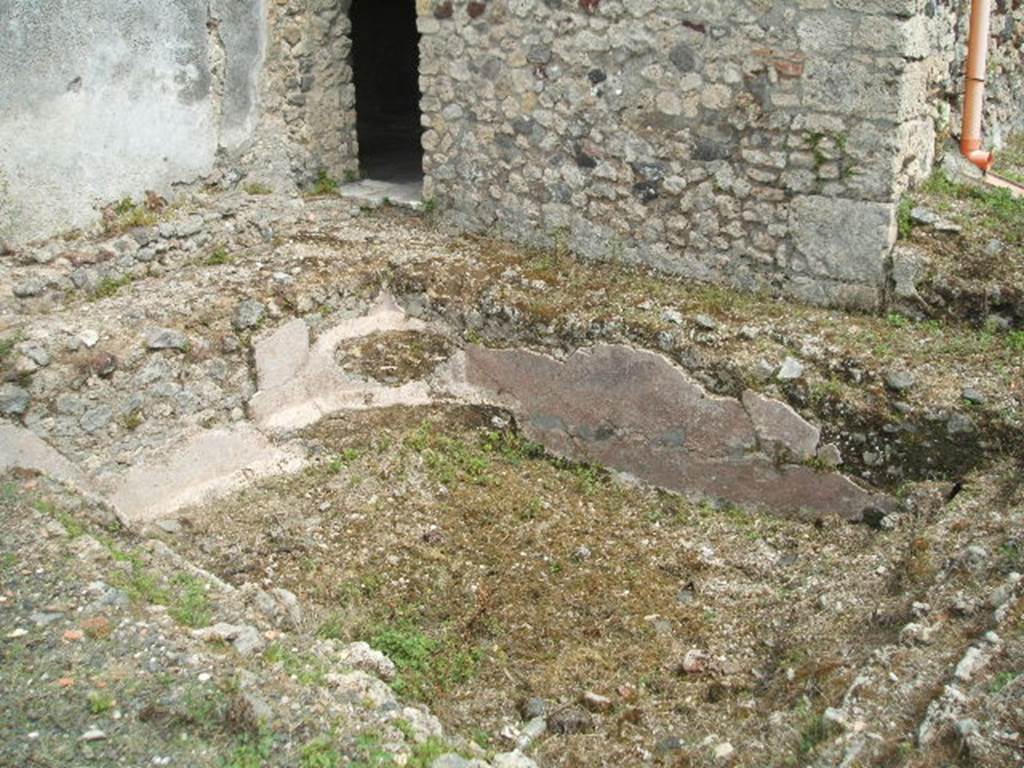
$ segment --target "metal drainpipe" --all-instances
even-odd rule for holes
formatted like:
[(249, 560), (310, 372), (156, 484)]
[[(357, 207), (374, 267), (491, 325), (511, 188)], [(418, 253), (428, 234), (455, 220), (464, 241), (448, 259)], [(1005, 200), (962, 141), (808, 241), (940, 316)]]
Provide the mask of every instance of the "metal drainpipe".
[(961, 150), (965, 157), (986, 173), (995, 161), (994, 153), (982, 150), (982, 122), (991, 17), (991, 0), (972, 0), (970, 22), (961, 144)]

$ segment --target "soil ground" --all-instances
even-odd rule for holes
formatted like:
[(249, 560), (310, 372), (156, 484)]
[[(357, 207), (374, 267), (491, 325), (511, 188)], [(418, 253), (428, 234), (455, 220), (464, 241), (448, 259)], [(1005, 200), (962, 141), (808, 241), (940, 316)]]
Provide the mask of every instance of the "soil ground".
[[(390, 291), (409, 313), (451, 329), (448, 335), (381, 334), (347, 344), (336, 357), (347, 369), (391, 385), (423, 376), (459, 344), (526, 346), (555, 354), (605, 341), (657, 349), (714, 393), (737, 396), (747, 387), (789, 403), (839, 447), (844, 472), (896, 494), (904, 506), (875, 529), (825, 517), (810, 525), (687, 500), (550, 458), (522, 439), (503, 412), (448, 406), (344, 414), (297, 435), (317, 459), (303, 475), (261, 482), (226, 500), (195, 508), (139, 537), (88, 522), (95, 508), (34, 478), (13, 477), (0, 497), (0, 765), (79, 764), (294, 765), (312, 768), (391, 768), (375, 744), (403, 741), (407, 720), (345, 704), (320, 684), (341, 662), (319, 643), (365, 640), (391, 656), (399, 668), (393, 687), (404, 701), (428, 701), (463, 753), (486, 756), (512, 746), (544, 699), (549, 729), (527, 749), (542, 766), (1015, 766), (1024, 763), (1024, 639), (1019, 574), (1024, 568), (1024, 329), (991, 298), (1020, 288), (1021, 210), (1003, 199), (936, 182), (918, 194), (950, 219), (988, 210), (987, 224), (938, 241), (935, 264), (952, 286), (935, 317), (871, 316), (804, 306), (666, 278), (630, 267), (583, 263), (562, 249), (528, 250), (480, 236), (450, 236), (430, 218), (384, 208), (364, 211), (338, 200), (204, 194), (144, 223), (157, 251), (139, 260), (103, 241), (73, 235), (44, 254), (29, 249), (0, 260), (0, 365), (10, 417), (102, 480), (161, 452), (186, 426), (202, 429), (243, 421), (255, 384), (252, 337), (300, 316), (314, 337)], [(309, 626), (245, 659), (192, 638), (193, 625), (258, 619), (210, 578), (154, 556), (154, 535), (229, 583), (291, 589), (303, 600)], [(230, 716), (240, 673), (253, 674), (275, 715), (271, 744)], [(181, 334), (178, 348), (151, 348), (142, 337), (153, 326)], [(429, 766), (421, 745), (389, 751), (414, 768)], [(114, 625), (108, 639), (89, 636), (98, 614)], [(776, 375), (788, 357), (803, 370), (795, 381)], [(922, 248), (941, 235), (917, 227), (911, 240)], [(237, 310), (256, 302), (262, 314), (246, 321)], [(985, 250), (994, 236), (1003, 245), (1002, 262)], [(94, 726), (111, 738), (82, 739)], [(213, 708), (189, 710), (209, 694)]]
[[(320, 635), (366, 641), (390, 653), (399, 667), (398, 691), (429, 704), (446, 724), (491, 745), (519, 721), (522, 702), (539, 697), (578, 734), (550, 735), (535, 749), (542, 766), (704, 765), (724, 741), (737, 748), (739, 766), (804, 766), (835, 736), (822, 717), (827, 707), (838, 706), (858, 672), (881, 650), (911, 656), (904, 627), (923, 616), (935, 625), (928, 662), (884, 692), (884, 721), (871, 723), (894, 760), (871, 765), (933, 766), (939, 752), (915, 748), (912, 735), (937, 686), (989, 623), (983, 610), (956, 614), (957, 599), (980, 599), (1021, 565), (1024, 489), (1014, 467), (972, 478), (948, 504), (941, 488), (923, 489), (918, 509), (889, 531), (824, 518), (817, 526), (704, 505), (629, 484), (596, 469), (554, 461), (514, 435), (500, 413), (470, 409), (390, 409), (325, 421), (305, 435), (323, 459), (302, 477), (262, 483), (231, 500), (187, 513), (175, 545), (227, 580), (283, 584), (316, 606)], [(992, 690), (1024, 671), (1024, 627), (1019, 609), (1003, 629), (1009, 644), (982, 684)], [(610, 699), (592, 714), (579, 704), (588, 691)], [(954, 759), (953, 765), (1000, 765), (975, 758)], [(984, 552), (979, 563), (968, 564), (974, 547)]]

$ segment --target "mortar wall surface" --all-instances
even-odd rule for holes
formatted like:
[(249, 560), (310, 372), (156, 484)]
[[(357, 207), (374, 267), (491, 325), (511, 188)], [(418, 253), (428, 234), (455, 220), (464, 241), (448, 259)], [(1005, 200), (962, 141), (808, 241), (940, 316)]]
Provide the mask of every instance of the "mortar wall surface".
[[(585, 258), (645, 264), (659, 271), (827, 304), (877, 309), (884, 305), (899, 197), (930, 173), (938, 135), (956, 124), (968, 0), (416, 0), (420, 34), (425, 196), (456, 229), (487, 232), (529, 244), (567, 247)], [(10, 43), (0, 50), (0, 236), (23, 241), (94, 223), (105, 204), (152, 189), (166, 194), (177, 183), (236, 184), (245, 179), (278, 188), (308, 184), (322, 173), (340, 181), (359, 172), (349, 0), (42, 0), (12, 0), (0, 7), (0, 29)], [(997, 145), (1022, 126), (1022, 11), (997, 3), (988, 109), (990, 139)]]

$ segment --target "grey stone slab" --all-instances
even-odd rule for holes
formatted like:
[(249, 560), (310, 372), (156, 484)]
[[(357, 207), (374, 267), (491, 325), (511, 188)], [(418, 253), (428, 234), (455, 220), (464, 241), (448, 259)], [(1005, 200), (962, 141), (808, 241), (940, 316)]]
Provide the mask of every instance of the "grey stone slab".
[(766, 397), (751, 390), (743, 392), (742, 402), (754, 423), (758, 437), (762, 444), (777, 448), (799, 461), (804, 461), (815, 457), (820, 438), (820, 429), (808, 422), (786, 403)]
[(817, 430), (782, 403), (751, 394), (747, 399), (757, 417), (753, 417), (737, 399), (710, 395), (686, 373), (656, 353), (609, 345), (576, 352), (564, 361), (526, 350), (495, 350), (473, 345), (467, 347), (464, 366), (467, 381), (516, 413), (527, 435), (558, 455), (626, 472), (644, 481), (687, 494), (697, 494), (788, 515), (805, 517), (834, 512), (849, 520), (860, 520), (868, 510), (889, 507), (889, 500), (834, 472), (822, 472), (800, 465), (781, 465), (758, 449), (758, 439), (781, 444), (800, 457), (810, 458), (818, 441)]

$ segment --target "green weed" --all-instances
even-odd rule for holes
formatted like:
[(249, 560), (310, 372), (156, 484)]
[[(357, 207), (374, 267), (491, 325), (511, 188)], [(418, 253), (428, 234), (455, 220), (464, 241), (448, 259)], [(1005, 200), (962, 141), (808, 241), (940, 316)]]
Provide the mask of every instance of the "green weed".
[(145, 207), (137, 204), (129, 197), (125, 197), (115, 203), (109, 210), (113, 212), (113, 217), (106, 220), (105, 227), (108, 233), (112, 233), (135, 228), (152, 226), (159, 218)]
[(991, 693), (998, 693), (1004, 689), (1020, 676), (1023, 673), (1010, 671), (1004, 671), (996, 674), (990, 686)]
[(60, 508), (54, 503), (45, 499), (36, 499), (32, 504), (33, 508), (37, 511), (55, 519), (62, 525), (70, 538), (74, 539), (84, 535), (87, 531), (86, 527), (83, 522), (68, 511)]
[(227, 709), (227, 700), (219, 689), (206, 690), (196, 686), (190, 686), (184, 693), (182, 705), (183, 713), (183, 719), (189, 723), (204, 728), (211, 728), (222, 720)]
[(897, 211), (898, 235), (899, 239), (904, 240), (911, 238), (913, 227), (912, 211), (915, 205), (914, 200), (909, 197), (904, 197), (900, 202)]
[(250, 195), (269, 195), (273, 193), (273, 190), (270, 186), (260, 182), (251, 182), (246, 184), (244, 188), (245, 192)]
[(91, 291), (89, 295), (89, 300), (96, 301), (112, 297), (118, 293), (120, 289), (128, 285), (134, 280), (130, 275), (125, 275), (120, 277), (107, 277), (102, 279)]
[(308, 190), (308, 195), (313, 196), (327, 196), (337, 194), (339, 186), (338, 182), (330, 176), (325, 170), (321, 170), (316, 179)]
[(446, 637), (442, 640), (435, 639), (427, 635), (408, 620), (402, 620), (394, 623), (384, 624), (369, 630), (367, 640), (370, 645), (384, 653), (394, 662), (398, 673), (392, 686), (398, 694), (428, 700), (436, 689), (445, 690), (471, 679), (475, 673), (480, 659), (479, 651), (463, 649), (454, 641)]
[(98, 691), (93, 691), (88, 694), (88, 703), (90, 713), (94, 715), (100, 715), (112, 710), (116, 703), (113, 695), (106, 691)]
[(301, 749), (299, 767), (304, 768), (337, 768), (341, 765), (342, 757), (329, 738), (325, 736), (320, 736), (305, 744)]
[(7, 360), (11, 355), (15, 347), (21, 340), (21, 335), (16, 335), (4, 339), (0, 339), (0, 365), (5, 364)]
[(800, 755), (805, 756), (812, 752), (816, 747), (827, 739), (831, 732), (830, 726), (823, 713), (810, 711), (806, 705), (802, 705), (799, 709), (801, 722), (799, 735), (798, 750)]
[(212, 610), (207, 592), (205, 583), (193, 576), (186, 574), (180, 574), (173, 579), (172, 583), (178, 590), (169, 608), (169, 615), (181, 624), (194, 628), (208, 626), (212, 617)]
[(205, 266), (218, 266), (228, 264), (231, 260), (231, 256), (226, 247), (222, 246), (217, 246), (209, 255), (205, 261)]
[(452, 750), (450, 746), (436, 737), (432, 737), (425, 742), (416, 746), (409, 760), (406, 764), (406, 768), (430, 768), (438, 758)]
[(311, 654), (305, 654), (287, 647), (280, 643), (275, 643), (267, 647), (264, 653), (264, 659), (271, 664), (280, 664), (285, 672), (299, 682), (305, 685), (322, 685), (326, 678), (327, 671), (320, 660)]
[(486, 450), (459, 439), (435, 433), (428, 423), (424, 423), (418, 430), (406, 439), (405, 445), (422, 456), (429, 474), (436, 481), (444, 485), (451, 485), (457, 482), (465, 482), (478, 485), (488, 485), (492, 480), (489, 471), (491, 467), (491, 459)]
[(360, 457), (361, 453), (358, 449), (352, 448), (345, 448), (330, 459), (325, 466), (325, 471), (330, 474), (339, 474), (344, 467), (354, 462)]
[(381, 746), (379, 737), (374, 734), (361, 734), (356, 741), (356, 748), (359, 756), (353, 761), (349, 762), (347, 768), (393, 768), (396, 764), (392, 755)]
[(273, 733), (262, 733), (257, 736), (243, 736), (239, 741), (230, 755), (223, 759), (221, 763), (221, 768), (263, 768), (270, 756), (273, 748), (274, 738)]

